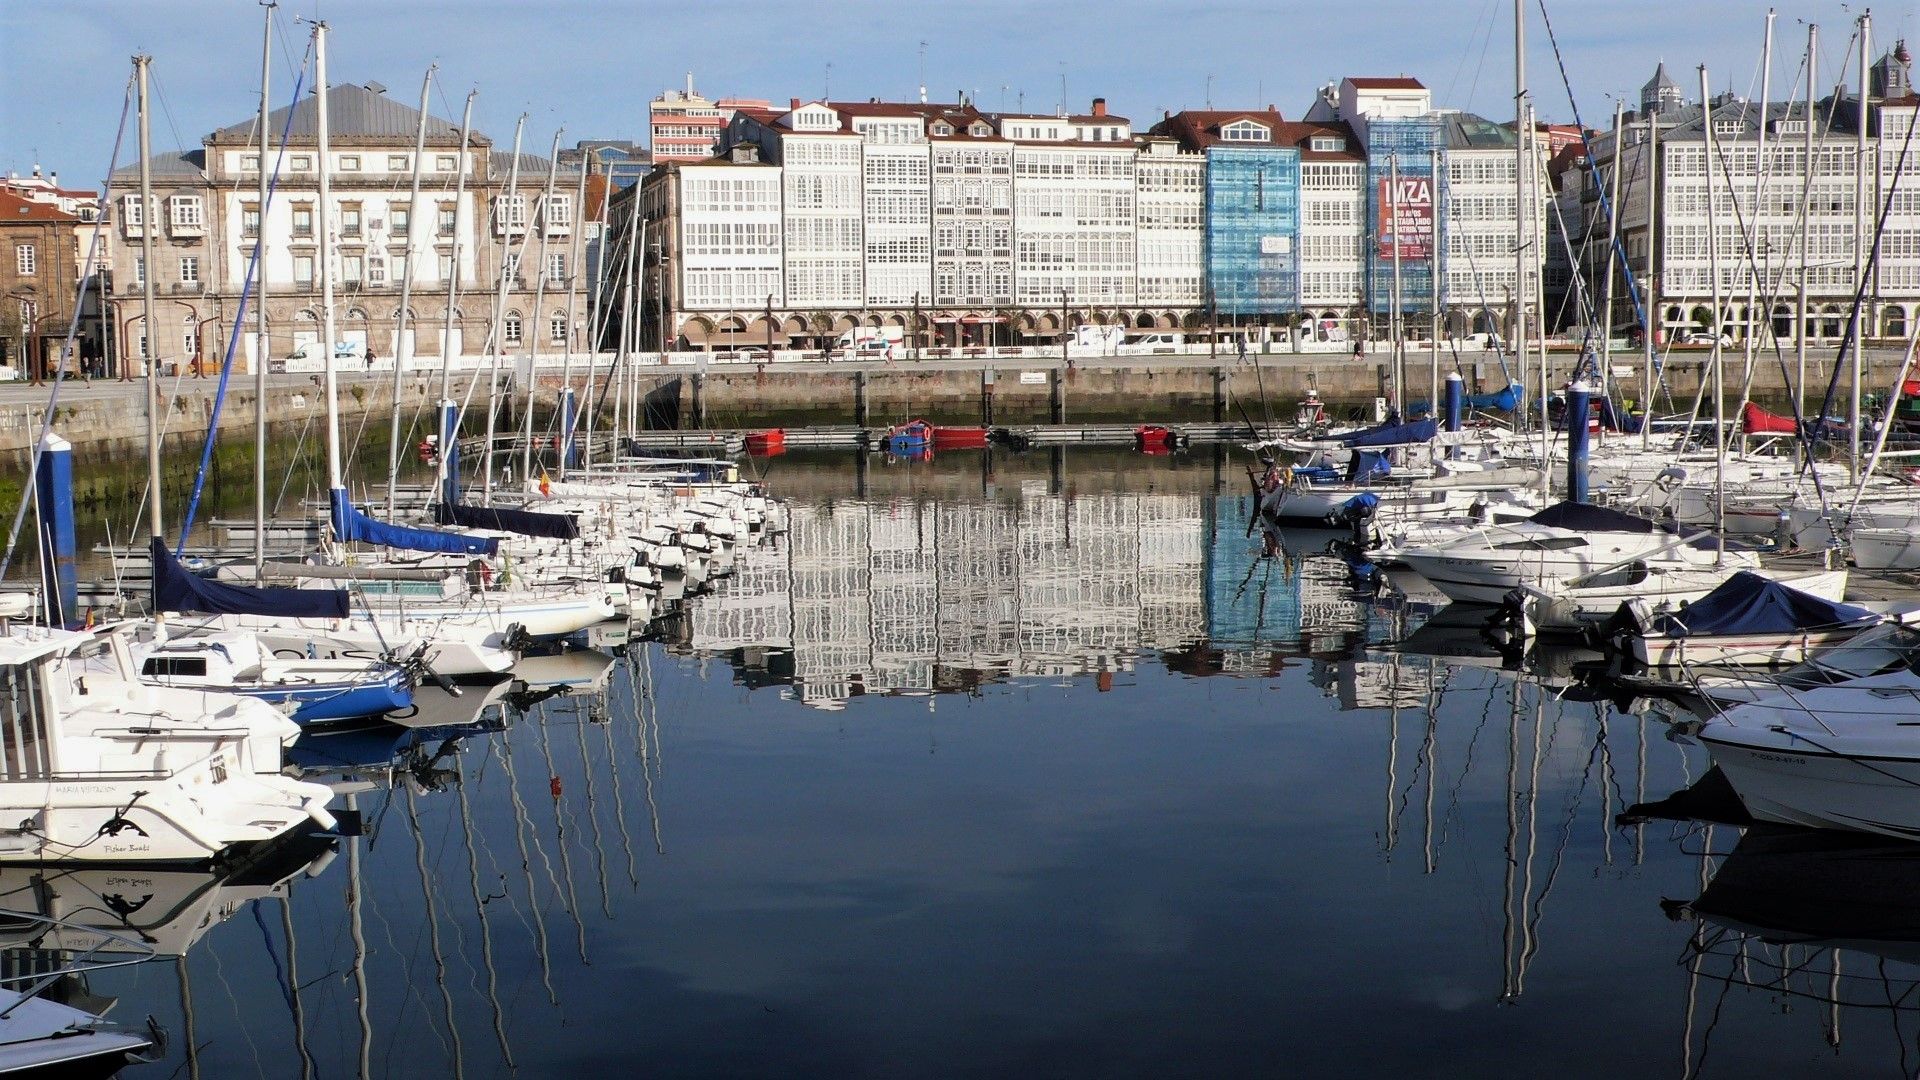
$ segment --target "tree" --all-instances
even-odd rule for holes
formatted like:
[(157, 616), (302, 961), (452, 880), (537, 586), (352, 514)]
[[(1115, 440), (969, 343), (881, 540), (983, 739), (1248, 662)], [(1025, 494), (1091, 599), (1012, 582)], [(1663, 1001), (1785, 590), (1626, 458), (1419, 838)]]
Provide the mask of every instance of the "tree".
[(830, 311), (824, 310), (817, 310), (810, 313), (807, 318), (807, 322), (820, 342), (821, 348), (826, 348), (828, 344), (827, 340), (831, 334), (836, 323), (835, 315)]

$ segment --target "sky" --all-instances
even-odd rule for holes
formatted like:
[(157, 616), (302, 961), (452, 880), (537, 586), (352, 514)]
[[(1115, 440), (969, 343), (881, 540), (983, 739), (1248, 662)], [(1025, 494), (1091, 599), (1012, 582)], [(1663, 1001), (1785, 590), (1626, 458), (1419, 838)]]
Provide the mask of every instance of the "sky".
[[(290, 69), (306, 52), (307, 28), (292, 19), (321, 17), (330, 24), (329, 74), (334, 83), (380, 82), (407, 104), (416, 103), (427, 66), (436, 63), (431, 109), (456, 124), (466, 92), (476, 88), (475, 128), (505, 146), (522, 111), (528, 115), (524, 151), (545, 154), (560, 127), (564, 146), (588, 138), (646, 140), (646, 101), (693, 73), (697, 89), (710, 96), (912, 100), (923, 77), (933, 100), (951, 100), (963, 89), (985, 110), (1052, 112), (1064, 98), (1078, 112), (1096, 95), (1143, 130), (1169, 109), (1277, 107), (1289, 119), (1304, 113), (1317, 87), (1346, 75), (1413, 75), (1432, 89), (1436, 104), (1511, 119), (1513, 86), (1513, 0), (1193, 0), (1068, 0), (931, 4), (902, 0), (679, 0), (283, 0), (276, 12), (275, 107), (291, 95)], [(153, 149), (196, 147), (204, 134), (255, 114), (259, 83), (261, 7), (253, 0), (6, 0), (0, 4), (0, 169), (26, 174), (37, 161), (71, 186), (97, 186), (107, 171), (135, 52), (153, 55)], [(1758, 0), (1544, 0), (1583, 122), (1604, 127), (1617, 96), (1632, 104), (1658, 61), (1695, 97), (1699, 65), (1707, 64), (1713, 88), (1758, 97), (1766, 5)], [(1820, 81), (1830, 86), (1840, 71), (1859, 5), (1788, 0), (1777, 5), (1774, 98), (1783, 98), (1801, 67), (1809, 21), (1821, 24)], [(1550, 46), (1540, 0), (1527, 0), (1529, 85), (1541, 118), (1566, 123), (1576, 116)], [(1877, 55), (1914, 25), (1918, 0), (1873, 10), (1873, 51)], [(119, 161), (133, 160), (131, 119)]]

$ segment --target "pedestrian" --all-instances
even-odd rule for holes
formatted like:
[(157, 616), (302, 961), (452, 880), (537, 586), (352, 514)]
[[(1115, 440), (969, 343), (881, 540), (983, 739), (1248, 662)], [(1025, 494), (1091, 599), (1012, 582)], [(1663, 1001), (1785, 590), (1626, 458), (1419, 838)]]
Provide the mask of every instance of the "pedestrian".
[(1356, 339), (1353, 350), (1353, 359), (1356, 361), (1363, 361), (1365, 352), (1364, 342)]
[(1237, 344), (1237, 352), (1238, 360), (1243, 364), (1247, 362), (1248, 356), (1248, 347), (1245, 335), (1242, 335), (1236, 338)]
[(372, 371), (376, 355), (375, 351), (371, 346), (367, 346), (365, 354), (366, 368), (368, 372)]

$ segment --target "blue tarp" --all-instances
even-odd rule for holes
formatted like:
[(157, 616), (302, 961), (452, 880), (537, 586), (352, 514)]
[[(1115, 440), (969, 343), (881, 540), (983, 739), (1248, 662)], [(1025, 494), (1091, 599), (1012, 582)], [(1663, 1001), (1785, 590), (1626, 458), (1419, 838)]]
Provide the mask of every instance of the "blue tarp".
[(1877, 621), (1878, 615), (1861, 607), (1823, 599), (1761, 575), (1743, 570), (1683, 610), (1658, 618), (1653, 629), (1673, 637), (1716, 635), (1783, 633)]
[(1564, 501), (1538, 512), (1527, 519), (1534, 523), (1581, 532), (1624, 532), (1645, 534), (1668, 530), (1650, 519), (1595, 505)]
[(362, 541), (387, 547), (414, 551), (474, 555), (494, 555), (498, 549), (498, 539), (400, 526), (370, 518), (352, 506), (344, 489), (334, 489), (330, 496), (334, 534), (341, 542)]
[(1429, 418), (1410, 423), (1387, 425), (1370, 428), (1336, 437), (1338, 442), (1348, 447), (1375, 447), (1401, 445), (1426, 442), (1434, 438), (1438, 430), (1438, 423), (1433, 419)]
[(1351, 458), (1345, 480), (1349, 483), (1364, 483), (1391, 475), (1391, 466), (1385, 454), (1356, 450)]
[(311, 590), (241, 586), (201, 578), (188, 572), (168, 550), (160, 538), (154, 537), (151, 542), (153, 609), (157, 612), (197, 612), (213, 614), (248, 614), (290, 617), (347, 618), (349, 609), (346, 590)]
[(573, 539), (579, 536), (576, 516), (568, 514), (552, 514), (502, 508), (476, 507), (457, 504), (437, 503), (434, 508), (435, 521), (439, 524), (507, 532), (528, 536), (561, 539)]

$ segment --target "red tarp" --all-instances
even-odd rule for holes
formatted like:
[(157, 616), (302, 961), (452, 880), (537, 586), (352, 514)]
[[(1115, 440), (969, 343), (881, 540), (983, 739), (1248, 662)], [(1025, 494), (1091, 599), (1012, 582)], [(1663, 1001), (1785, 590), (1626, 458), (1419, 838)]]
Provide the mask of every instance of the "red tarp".
[(1743, 430), (1749, 434), (1795, 434), (1796, 428), (1793, 418), (1775, 415), (1750, 402), (1743, 407), (1741, 422)]

